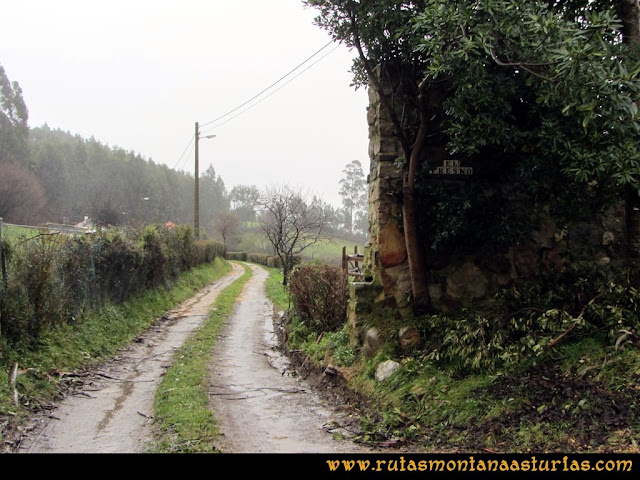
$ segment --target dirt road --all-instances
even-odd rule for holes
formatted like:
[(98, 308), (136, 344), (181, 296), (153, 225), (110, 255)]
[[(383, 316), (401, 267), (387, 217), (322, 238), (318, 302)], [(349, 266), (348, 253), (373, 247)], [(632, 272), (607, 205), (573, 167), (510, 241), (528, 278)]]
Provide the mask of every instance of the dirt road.
[(151, 434), (151, 423), (155, 390), (171, 360), (173, 353), (200, 324), (218, 293), (244, 273), (242, 267), (234, 265), (232, 272), (187, 301), (142, 335), (132, 345), (92, 374), (81, 391), (67, 398), (45, 419), (41, 419), (33, 434), (23, 440), (20, 451), (39, 453), (133, 453), (145, 451)]
[(335, 426), (349, 424), (348, 409), (341, 412), (325, 405), (321, 398), (301, 379), (288, 368), (286, 359), (277, 352), (272, 319), (272, 307), (264, 293), (264, 283), (267, 273), (259, 267), (253, 266), (254, 274), (243, 290), (242, 297), (234, 314), (226, 325), (213, 353), (211, 365), (211, 404), (223, 435), (218, 445), (223, 452), (244, 453), (270, 452), (303, 453), (351, 452), (362, 451), (358, 446), (347, 440), (334, 440)]
[[(212, 355), (210, 395), (212, 408), (223, 432), (217, 444), (225, 452), (353, 452), (361, 450), (350, 442), (333, 440), (334, 422), (345, 425), (349, 419), (325, 406), (320, 398), (306, 385), (289, 371), (285, 359), (276, 352), (272, 318), (272, 308), (264, 293), (265, 270), (252, 265), (254, 275), (244, 288), (234, 313), (224, 328)], [(156, 388), (172, 360), (172, 354), (200, 324), (218, 293), (242, 274), (242, 267), (235, 265), (231, 273), (186, 302), (141, 336), (117, 357), (90, 374), (82, 390), (64, 400), (45, 418), (39, 419), (31, 434), (21, 442), (20, 451), (39, 453), (133, 453), (147, 451), (152, 432), (153, 402)]]

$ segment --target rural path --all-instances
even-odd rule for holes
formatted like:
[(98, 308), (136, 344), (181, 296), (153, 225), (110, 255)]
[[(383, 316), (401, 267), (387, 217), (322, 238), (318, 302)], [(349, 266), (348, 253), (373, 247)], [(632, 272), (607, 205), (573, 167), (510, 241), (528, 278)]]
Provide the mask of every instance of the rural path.
[(234, 313), (226, 324), (214, 349), (210, 368), (211, 404), (222, 434), (217, 448), (227, 453), (346, 453), (363, 451), (359, 446), (348, 440), (335, 440), (333, 433), (339, 433), (348, 437), (348, 433), (340, 428), (353, 421), (347, 408), (341, 409), (327, 406), (320, 396), (315, 393), (311, 386), (289, 368), (286, 358), (278, 352), (276, 335), (274, 331), (272, 306), (265, 294), (264, 283), (268, 273), (263, 269), (252, 264), (253, 276), (245, 286), (240, 300)]
[[(222, 330), (220, 338), (212, 353), (210, 391), (211, 405), (220, 427), (219, 448), (224, 452), (354, 452), (362, 450), (350, 441), (335, 441), (332, 434), (339, 426), (352, 422), (347, 413), (328, 408), (307, 384), (288, 369), (286, 359), (277, 352), (272, 319), (272, 306), (264, 294), (265, 269), (252, 265), (253, 275), (245, 287), (231, 317)], [(201, 323), (219, 292), (243, 274), (243, 268), (234, 263), (233, 271), (171, 312), (112, 360), (87, 375), (82, 389), (67, 397), (45, 418), (38, 419), (37, 424), (20, 445), (20, 451), (38, 453), (135, 453), (147, 451), (152, 433), (153, 403), (156, 389), (172, 360), (173, 353)]]
[(207, 315), (210, 306), (221, 291), (242, 275), (243, 268), (233, 263), (233, 270), (227, 275), (201, 291), (164, 317), (115, 358), (90, 374), (81, 391), (67, 397), (47, 418), (41, 419), (33, 433), (23, 440), (20, 450), (24, 452), (43, 453), (131, 453), (144, 452), (151, 437), (151, 423), (155, 391), (172, 359), (173, 353), (200, 324)]

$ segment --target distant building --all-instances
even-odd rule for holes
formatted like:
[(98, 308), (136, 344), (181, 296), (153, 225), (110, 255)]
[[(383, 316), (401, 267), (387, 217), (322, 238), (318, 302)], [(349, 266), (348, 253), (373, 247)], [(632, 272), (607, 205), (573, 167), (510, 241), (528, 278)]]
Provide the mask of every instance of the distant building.
[(85, 216), (83, 221), (78, 223), (74, 225), (69, 225), (65, 223), (61, 224), (51, 223), (45, 223), (44, 226), (49, 232), (53, 233), (76, 234), (94, 233), (96, 231), (95, 226), (88, 216)]

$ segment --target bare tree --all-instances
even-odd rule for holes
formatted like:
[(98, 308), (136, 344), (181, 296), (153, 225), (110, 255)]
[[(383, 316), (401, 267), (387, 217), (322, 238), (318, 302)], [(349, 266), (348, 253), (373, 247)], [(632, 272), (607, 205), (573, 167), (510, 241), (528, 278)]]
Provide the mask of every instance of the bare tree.
[(224, 246), (226, 253), (228, 240), (237, 234), (240, 226), (240, 221), (237, 215), (233, 212), (222, 212), (214, 220), (212, 225), (215, 232), (219, 234), (222, 237)]
[(259, 217), (260, 227), (267, 240), (282, 263), (284, 276), (283, 284), (287, 284), (288, 275), (293, 265), (294, 256), (298, 255), (311, 246), (324, 240), (327, 220), (325, 211), (317, 206), (317, 202), (309, 202), (309, 195), (298, 188), (285, 185), (276, 187), (267, 187), (262, 194), (259, 202), (261, 210)]
[(7, 163), (2, 165), (0, 177), (0, 217), (9, 222), (14, 222), (28, 224), (32, 224), (41, 220), (42, 210), (46, 203), (46, 201), (43, 189), (34, 174), (24, 167), (11, 163)]

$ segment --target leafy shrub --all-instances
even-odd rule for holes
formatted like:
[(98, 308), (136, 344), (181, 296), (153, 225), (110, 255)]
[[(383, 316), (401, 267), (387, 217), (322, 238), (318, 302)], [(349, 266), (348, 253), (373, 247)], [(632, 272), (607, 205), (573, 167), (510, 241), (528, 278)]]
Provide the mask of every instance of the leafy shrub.
[(221, 243), (209, 240), (202, 240), (195, 243), (195, 247), (196, 253), (196, 263), (200, 264), (212, 262), (216, 257), (225, 257), (225, 246)]
[(67, 297), (56, 277), (56, 263), (61, 243), (53, 236), (39, 236), (30, 241), (22, 243), (13, 248), (11, 258), (8, 267), (8, 282), (2, 296), (2, 311), (0, 315), (3, 336), (12, 341), (18, 341), (24, 339), (30, 341), (37, 338), (43, 326), (57, 324), (66, 312)]
[(5, 240), (8, 277), (0, 305), (0, 334), (11, 343), (25, 342), (30, 343), (37, 341), (42, 328), (66, 322), (73, 323), (85, 310), (99, 308), (110, 303), (120, 303), (148, 288), (168, 286), (183, 272), (200, 263), (209, 262), (224, 254), (224, 247), (220, 243), (209, 241), (195, 242), (190, 226), (169, 229), (163, 226), (150, 226), (140, 230), (104, 230), (96, 234), (84, 236), (68, 236), (60, 234), (43, 234), (30, 238)]
[(141, 240), (143, 253), (143, 265), (146, 275), (145, 282), (147, 286), (158, 286), (166, 279), (167, 275), (168, 261), (167, 256), (163, 248), (162, 239), (158, 230), (155, 226), (147, 226), (142, 232), (142, 236)]
[(256, 263), (267, 266), (269, 256), (267, 254), (255, 253), (248, 253), (247, 256), (247, 261), (249, 262)]
[(600, 270), (576, 265), (560, 273), (550, 273), (518, 290), (514, 289), (500, 293), (495, 311), (488, 313), (468, 311), (456, 316), (438, 315), (423, 317), (424, 337), (429, 339), (427, 357), (433, 360), (447, 363), (462, 371), (492, 370), (530, 358), (546, 354), (557, 344), (588, 336), (601, 338), (613, 349), (640, 346), (640, 297), (638, 272)]
[(316, 332), (327, 331), (335, 331), (345, 323), (349, 298), (347, 275), (342, 268), (324, 263), (320, 264), (308, 264), (296, 266), (291, 273), (289, 286), (294, 307), (301, 320)]
[(95, 246), (95, 268), (97, 280), (100, 287), (100, 293), (102, 301), (108, 301), (119, 303), (142, 290), (147, 275), (144, 269), (144, 254), (141, 248), (130, 240), (117, 229), (100, 236)]
[(226, 257), (228, 260), (243, 261), (247, 261), (248, 255), (247, 253), (241, 252), (227, 252)]
[[(246, 261), (266, 266), (272, 268), (282, 268), (282, 262), (279, 257), (262, 253), (253, 253), (231, 252), (227, 254), (227, 259), (232, 260)], [(301, 260), (301, 256), (293, 256), (293, 264), (299, 264)]]
[(99, 305), (99, 297), (95, 265), (95, 251), (92, 239), (84, 236), (76, 236), (70, 238), (62, 245), (58, 259), (57, 274), (61, 281), (63, 290), (67, 293), (68, 303), (67, 310), (72, 319), (87, 308), (91, 308)]
[(269, 256), (268, 258), (267, 256), (267, 261), (266, 266), (270, 267), (271, 268), (282, 268), (282, 262), (280, 258), (276, 256)]

